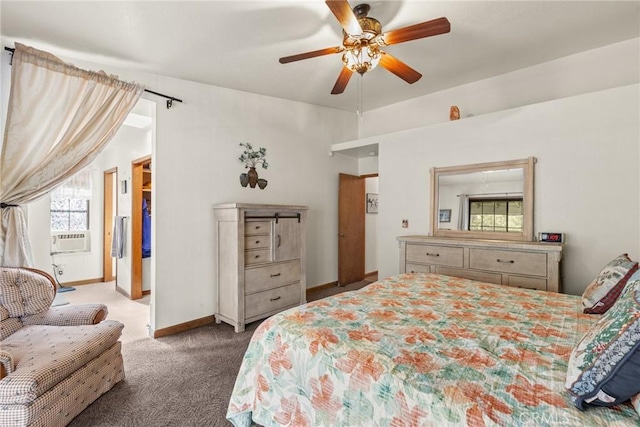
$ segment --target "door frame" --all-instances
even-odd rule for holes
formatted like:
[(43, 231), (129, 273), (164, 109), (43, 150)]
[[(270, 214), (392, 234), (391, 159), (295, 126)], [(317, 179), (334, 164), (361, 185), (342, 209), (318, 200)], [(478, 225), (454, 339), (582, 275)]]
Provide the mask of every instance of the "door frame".
[(151, 163), (151, 154), (132, 161), (132, 182), (131, 189), (132, 193), (131, 224), (132, 233), (131, 262), (131, 300), (143, 298), (142, 269), (142, 212), (141, 208), (143, 195), (143, 167)]
[(118, 198), (116, 197), (117, 191), (114, 187), (114, 182), (118, 183), (118, 168), (114, 167), (103, 171), (103, 273), (102, 277), (104, 282), (109, 282), (117, 278), (117, 262), (116, 265), (116, 275), (113, 274), (113, 258), (111, 255), (113, 222), (114, 214), (118, 212)]

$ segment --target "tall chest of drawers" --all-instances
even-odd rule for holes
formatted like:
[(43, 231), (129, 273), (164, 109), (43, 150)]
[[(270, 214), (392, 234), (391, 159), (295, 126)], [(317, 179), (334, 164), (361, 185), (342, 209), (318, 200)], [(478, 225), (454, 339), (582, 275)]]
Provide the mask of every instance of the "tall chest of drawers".
[(236, 332), (244, 331), (246, 324), (272, 315), (278, 312), (306, 302), (305, 244), (307, 206), (250, 204), (246, 203), (229, 203), (214, 206), (216, 250), (216, 323), (223, 321), (234, 326)]
[(400, 272), (427, 272), (471, 279), (491, 283), (556, 292), (562, 292), (560, 265), (562, 257), (562, 244), (527, 242), (441, 238), (425, 236), (401, 236), (397, 238), (400, 243)]

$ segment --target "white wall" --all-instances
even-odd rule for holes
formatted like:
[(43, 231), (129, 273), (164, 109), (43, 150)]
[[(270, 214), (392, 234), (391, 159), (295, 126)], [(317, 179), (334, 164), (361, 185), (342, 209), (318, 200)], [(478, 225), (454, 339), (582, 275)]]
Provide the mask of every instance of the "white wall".
[[(534, 155), (538, 160), (535, 169), (535, 204), (534, 231), (559, 231), (567, 234), (563, 265), (565, 293), (579, 294), (606, 263), (624, 251), (634, 259), (640, 259), (640, 175), (638, 165), (640, 153), (640, 84), (633, 85), (542, 103), (431, 126), (375, 137), (379, 144), (379, 163), (381, 203), (378, 218), (378, 267), (381, 278), (398, 272), (398, 235), (427, 234), (430, 214), (429, 168), (523, 158)], [(410, 227), (401, 229), (401, 218), (408, 218)]]
[(365, 175), (378, 173), (378, 155), (374, 156), (363, 157), (358, 159), (358, 169), (359, 175)]
[[(358, 160), (342, 156), (327, 156), (334, 141), (354, 139), (357, 135), (356, 114), (140, 72), (122, 70), (65, 58), (83, 68), (100, 69), (119, 75), (121, 79), (138, 81), (153, 90), (182, 98), (184, 103), (177, 103), (168, 111), (164, 106), (164, 100), (150, 95), (144, 96), (157, 102), (155, 151), (151, 161), (154, 168), (153, 245), (152, 250), (155, 254), (155, 287), (152, 291), (151, 329), (160, 329), (212, 315), (214, 311), (213, 228), (213, 204), (228, 202), (243, 202), (309, 205), (307, 243), (307, 285), (311, 287), (335, 281), (337, 277), (337, 198), (339, 173), (358, 174)], [(238, 177), (245, 169), (237, 159), (240, 154), (239, 142), (250, 142), (255, 146), (267, 148), (268, 170), (258, 169), (260, 176), (270, 182), (265, 190), (240, 187)], [(34, 233), (44, 233), (45, 219), (32, 216), (29, 220)], [(49, 268), (47, 263), (36, 267)], [(36, 243), (40, 237), (33, 236)]]
[[(491, 78), (471, 83), (374, 110), (365, 112), (359, 131), (362, 138), (449, 121), (449, 110), (451, 105), (457, 105), (460, 109), (462, 118), (475, 116), (565, 97), (628, 85), (640, 81), (640, 39), (637, 38), (584, 52)], [(425, 76), (417, 85), (429, 77)]]
[[(365, 213), (365, 273), (377, 271), (377, 220), (378, 214), (369, 214)], [(372, 193), (379, 194), (378, 177), (365, 178), (365, 193)]]

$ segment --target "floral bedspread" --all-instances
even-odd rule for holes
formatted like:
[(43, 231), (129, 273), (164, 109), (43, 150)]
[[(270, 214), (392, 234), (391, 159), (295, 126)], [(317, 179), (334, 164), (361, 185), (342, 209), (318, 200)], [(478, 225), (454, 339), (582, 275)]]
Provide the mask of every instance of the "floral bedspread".
[(245, 355), (228, 408), (227, 418), (237, 426), (262, 425), (318, 426), (322, 425), (355, 426), (507, 426), (520, 425), (543, 426), (622, 426), (640, 424), (638, 415), (630, 405), (607, 408), (590, 408), (583, 412), (574, 407), (564, 387), (568, 359), (572, 349), (597, 317), (583, 314), (580, 297), (482, 283), (464, 279), (428, 274), (403, 274), (374, 283), (358, 291), (344, 293), (283, 312), (266, 320), (256, 331)]

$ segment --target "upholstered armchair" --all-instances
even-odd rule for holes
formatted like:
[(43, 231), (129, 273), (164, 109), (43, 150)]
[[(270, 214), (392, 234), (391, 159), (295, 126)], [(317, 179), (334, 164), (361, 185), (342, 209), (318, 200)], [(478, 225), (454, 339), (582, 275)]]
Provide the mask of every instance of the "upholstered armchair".
[(119, 322), (105, 319), (108, 313), (107, 307), (101, 304), (74, 305), (51, 307), (56, 291), (56, 284), (52, 277), (46, 273), (35, 269), (0, 267), (0, 426), (64, 426), (96, 399), (124, 378), (123, 364), (119, 339), (124, 325)]

